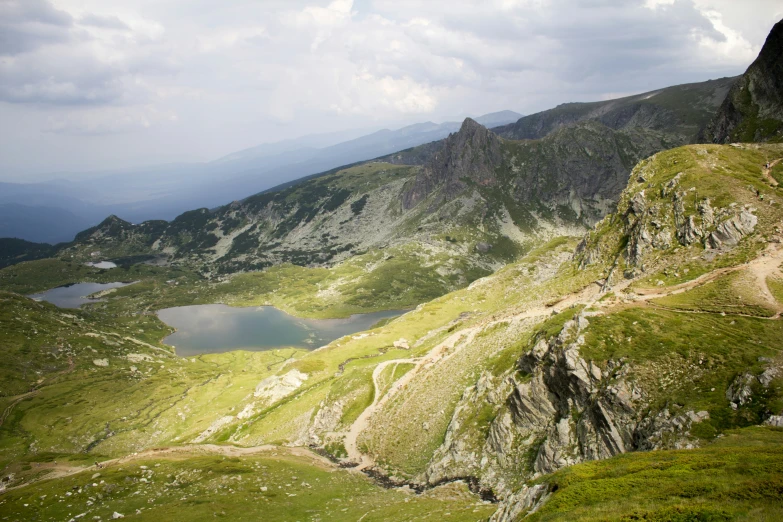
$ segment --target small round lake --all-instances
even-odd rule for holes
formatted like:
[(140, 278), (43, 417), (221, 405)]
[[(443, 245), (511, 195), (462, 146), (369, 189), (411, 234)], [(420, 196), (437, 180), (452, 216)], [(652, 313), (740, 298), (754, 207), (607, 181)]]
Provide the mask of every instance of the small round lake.
[(85, 265), (90, 266), (95, 268), (104, 269), (112, 269), (117, 267), (117, 266), (114, 262), (106, 261), (102, 261), (98, 262), (89, 262)]
[(36, 294), (30, 295), (29, 297), (38, 301), (46, 301), (62, 308), (77, 308), (86, 303), (91, 303), (100, 302), (100, 299), (91, 299), (86, 297), (101, 291), (126, 286), (133, 283), (113, 282), (115, 283), (80, 283), (62, 286)]
[(292, 316), (272, 306), (237, 308), (218, 304), (178, 307), (160, 310), (158, 314), (159, 319), (178, 330), (164, 339), (164, 343), (176, 347), (176, 353), (182, 357), (210, 353), (218, 353), (236, 350), (262, 351), (286, 347), (317, 348), (343, 336), (368, 329), (380, 321), (401, 315), (406, 310), (396, 310), (354, 315), (344, 319), (303, 319)]

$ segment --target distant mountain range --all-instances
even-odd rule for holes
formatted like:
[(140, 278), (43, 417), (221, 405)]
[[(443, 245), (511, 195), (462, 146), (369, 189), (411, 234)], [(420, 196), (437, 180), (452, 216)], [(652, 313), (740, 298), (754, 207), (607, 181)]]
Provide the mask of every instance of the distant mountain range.
[[(393, 132), (383, 131), (323, 149), (321, 154), (342, 157), (336, 150), (383, 150), (392, 134), (397, 148), (406, 142), (406, 135), (432, 137), (448, 132), (448, 137), (298, 179), (263, 192), (249, 193), (221, 207), (192, 209), (167, 222), (158, 220), (134, 225), (116, 214), (77, 235), (75, 241), (57, 251), (70, 259), (85, 259), (98, 250), (107, 259), (154, 257), (212, 275), (257, 270), (276, 265), (325, 266), (378, 249), (399, 257), (406, 249), (416, 251), (422, 243), (465, 263), (462, 270), (472, 274), (486, 273), (512, 258), (525, 245), (534, 244), (554, 235), (580, 235), (613, 210), (635, 164), (660, 151), (695, 142), (701, 130), (711, 121), (738, 77), (670, 87), (616, 100), (562, 105), (489, 130), (479, 122), (467, 118), (456, 132), (450, 132), (450, 124), (420, 124)], [(234, 155), (232, 163), (255, 157), (253, 150)], [(458, 248), (458, 238), (470, 238), (474, 246)], [(443, 281), (442, 288), (455, 288), (453, 281)]]
[[(356, 131), (315, 135), (258, 146), (233, 153), (208, 163), (194, 164), (173, 164), (111, 172), (85, 180), (73, 181), (66, 179), (34, 184), (0, 183), (0, 237), (14, 237), (30, 241), (52, 243), (71, 241), (77, 232), (97, 223), (110, 214), (116, 214), (134, 223), (152, 219), (172, 219), (186, 210), (202, 207), (212, 208), (305, 176), (325, 171), (340, 166), (370, 159), (442, 139), (459, 130), (461, 122), (424, 122), (393, 130), (385, 129), (355, 138)], [(477, 117), (476, 121), (488, 127), (504, 125), (518, 120), (522, 115), (508, 110)]]

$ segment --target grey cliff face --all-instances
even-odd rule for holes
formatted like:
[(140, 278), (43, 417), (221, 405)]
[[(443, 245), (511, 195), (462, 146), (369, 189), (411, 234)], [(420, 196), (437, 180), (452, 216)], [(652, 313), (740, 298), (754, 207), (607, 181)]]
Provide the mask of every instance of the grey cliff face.
[(772, 29), (758, 57), (750, 66), (742, 77), (732, 88), (715, 116), (700, 135), (702, 141), (717, 143), (744, 142), (758, 142), (783, 139), (783, 21), (779, 21)]
[[(690, 436), (691, 427), (709, 417), (707, 412), (681, 411), (673, 415), (665, 405), (655, 407), (652, 395), (637, 382), (635, 365), (623, 360), (610, 360), (602, 367), (584, 358), (581, 353), (590, 324), (588, 315), (581, 314), (565, 323), (559, 333), (551, 337), (539, 336), (518, 362), (516, 371), (501, 377), (483, 375), (475, 385), (466, 391), (455, 411), (443, 444), (434, 456), (426, 473), (421, 480), (430, 484), (468, 476), (478, 477), (482, 486), (493, 490), (502, 501), (493, 521), (517, 520), (522, 514), (536, 510), (547, 499), (549, 492), (545, 486), (514, 486), (513, 481), (521, 479), (526, 481), (584, 461), (603, 459), (629, 451), (693, 447), (695, 443)], [(464, 438), (463, 426), (471, 422), (468, 411), (476, 403), (494, 405), (500, 408), (486, 435), (484, 445), (479, 447)]]
[(473, 120), (469, 118), (464, 121), (460, 131), (449, 136), (440, 150), (436, 152), (403, 195), (403, 207), (409, 210), (430, 194), (439, 186), (442, 190), (443, 199), (449, 200), (467, 187), (464, 180), (469, 179), (481, 185), (489, 186), (496, 183), (495, 169), (502, 163), (501, 141), (495, 134)]

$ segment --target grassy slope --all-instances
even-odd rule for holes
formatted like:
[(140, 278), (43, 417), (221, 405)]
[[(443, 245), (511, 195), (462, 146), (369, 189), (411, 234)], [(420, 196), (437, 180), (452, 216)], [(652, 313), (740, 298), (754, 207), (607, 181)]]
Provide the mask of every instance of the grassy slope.
[[(1, 293), (0, 328), (4, 333), (3, 410), (17, 398), (23, 399), (10, 409), (0, 429), (0, 462), (6, 463), (35, 452), (76, 453), (86, 450), (96, 454), (123, 454), (165, 441), (175, 442), (181, 438), (192, 438), (205, 429), (220, 415), (229, 414), (238, 402), (251, 391), (263, 376), (271, 373), (294, 354), (294, 349), (268, 352), (236, 352), (185, 359), (174, 356), (156, 342), (170, 330), (153, 316), (123, 317), (80, 310), (61, 310), (49, 304), (34, 302), (14, 294)], [(109, 366), (98, 366), (92, 361), (105, 359)], [(34, 396), (20, 396), (34, 389)]]
[(725, 394), (737, 374), (745, 371), (760, 375), (766, 364), (762, 361), (780, 357), (778, 342), (783, 336), (783, 322), (736, 316), (729, 311), (723, 316), (720, 310), (709, 314), (691, 314), (645, 307), (631, 307), (591, 319), (582, 353), (585, 359), (594, 361), (604, 368), (607, 361), (623, 359), (629, 363), (630, 371), (639, 387), (647, 391), (652, 408), (669, 408), (673, 412), (706, 410), (711, 418), (698, 424), (692, 431), (693, 435), (710, 440), (726, 429), (760, 423), (770, 412), (777, 413), (783, 408), (783, 380), (777, 379), (769, 389), (763, 392), (757, 389), (754, 400), (734, 411)]
[(540, 511), (525, 519), (532, 521), (580, 520), (584, 521), (615, 520), (679, 521), (780, 520), (783, 515), (783, 430), (771, 428), (749, 428), (731, 433), (702, 449), (625, 454), (608, 460), (580, 464), (539, 479), (557, 489)]
[(726, 252), (720, 253), (711, 260), (703, 258), (704, 248), (700, 242), (684, 248), (675, 241), (670, 249), (653, 251), (645, 257), (646, 272), (633, 282), (632, 288), (655, 287), (660, 280), (666, 286), (685, 282), (713, 269), (742, 263), (756, 256), (760, 247), (760, 239), (772, 235), (783, 214), (781, 206), (782, 189), (771, 187), (762, 176), (762, 167), (769, 158), (783, 157), (783, 148), (778, 145), (752, 145), (726, 146), (698, 145), (683, 147), (660, 153), (639, 163), (631, 177), (628, 190), (624, 192), (618, 204), (619, 211), (602, 220), (590, 234), (588, 242), (600, 253), (600, 262), (609, 264), (617, 260), (619, 274), (626, 268), (625, 259), (617, 256), (625, 251), (627, 238), (623, 237), (623, 214), (629, 209), (631, 197), (643, 189), (649, 207), (655, 206), (664, 209), (665, 226), (674, 227), (671, 213), (673, 192), (670, 188), (664, 196), (661, 190), (679, 174), (679, 183), (675, 191), (684, 193), (684, 204), (688, 213), (696, 213), (696, 205), (705, 198), (709, 198), (713, 208), (749, 205), (760, 210), (756, 214), (759, 218), (758, 230), (764, 230), (753, 238)]
[[(134, 363), (121, 359), (125, 353), (147, 352), (132, 343), (118, 342), (119, 346), (103, 345), (85, 334), (100, 331), (123, 337), (131, 334), (153, 345), (170, 331), (153, 315), (133, 315), (133, 311), (153, 303), (153, 307), (180, 303), (188, 296), (206, 300), (211, 287), (202, 282), (174, 287), (156, 279), (117, 290), (107, 302), (89, 306), (86, 310), (61, 312), (51, 305), (34, 303), (8, 293), (14, 305), (4, 307), (3, 328), (13, 332), (19, 322), (20, 336), (10, 339), (20, 358), (27, 357), (29, 349), (44, 351), (56, 338), (67, 339), (77, 357), (77, 371), (50, 383), (33, 400), (20, 403), (1, 429), (10, 435), (2, 438), (8, 459), (19, 458), (33, 442), (38, 450), (66, 452), (82, 450), (103, 432), (106, 422), (117, 433), (92, 451), (113, 455), (140, 449), (139, 444), (175, 443), (196, 436), (220, 416), (236, 414), (247, 403), (247, 395), (262, 378), (280, 368), (294, 351), (220, 354), (190, 359), (168, 358), (163, 363), (154, 351), (155, 362)], [(402, 337), (416, 339), (457, 319), (466, 325), (506, 306), (509, 299), (521, 302), (529, 265), (528, 261), (502, 269), (485, 292), (462, 291), (434, 301), (372, 332), (369, 337), (340, 339), (327, 349), (307, 354), (302, 370), (312, 375), (305, 386), (284, 403), (259, 412), (245, 422), (235, 435), (246, 444), (297, 440), (302, 423), (324, 398), (347, 401), (343, 422), (349, 424), (372, 398), (370, 376), (373, 366), (380, 361), (426, 353), (442, 336), (436, 336), (412, 350), (394, 349), (391, 344)], [(79, 328), (58, 330), (54, 326), (62, 313), (80, 317)], [(528, 294), (526, 299), (541, 300), (560, 292), (559, 287)], [(556, 252), (567, 252), (574, 244), (557, 240), (550, 245)], [(7, 396), (27, 391), (30, 380), (20, 381)], [(109, 368), (94, 367), (92, 358), (109, 358)], [(546, 247), (531, 254), (531, 260), (546, 259)], [(53, 337), (29, 336), (29, 332), (48, 331)], [(234, 429), (215, 437), (224, 441)], [(130, 366), (136, 366), (141, 373), (130, 374)], [(175, 408), (170, 406), (173, 397), (178, 398)], [(50, 429), (53, 418), (58, 430)], [(138, 413), (137, 404), (146, 404)], [(507, 287), (502, 293), (494, 289)]]
[[(235, 290), (182, 275), (181, 286), (166, 285), (162, 271), (141, 284), (119, 289), (111, 300), (74, 314), (82, 320), (69, 323), (51, 306), (37, 305), (7, 293), (3, 296), (12, 303), (1, 327), (19, 331), (12, 344), (19, 362), (25, 360), (25, 349), (42, 350), (62, 338), (71, 344), (77, 362), (75, 371), (46, 381), (37, 396), (18, 405), (0, 430), (4, 463), (36, 451), (76, 452), (106, 433), (106, 421), (117, 434), (92, 450), (99, 454), (119, 455), (153, 445), (172, 444), (193, 438), (221, 416), (236, 414), (246, 405), (252, 388), (266, 375), (290, 370), (285, 361), (293, 352), (235, 353), (188, 360), (172, 359), (137, 364), (142, 375), (129, 374), (130, 363), (120, 356), (146, 350), (121, 341), (117, 346), (84, 335), (100, 330), (123, 337), (131, 332), (154, 345), (166, 329), (152, 316), (133, 316), (133, 310), (211, 298), (227, 288), (223, 295), (235, 295)], [(245, 445), (299, 440), (303, 428), (323, 401), (344, 403), (339, 427), (346, 428), (372, 399), (371, 372), (379, 361), (423, 355), (456, 328), (467, 328), (491, 317), (554, 301), (603, 275), (622, 241), (609, 218), (592, 238), (605, 242), (606, 261), (579, 271), (575, 262), (566, 262), (575, 242), (558, 239), (468, 288), (438, 298), (362, 337), (344, 338), (319, 351), (301, 355), (297, 363), (310, 377), (304, 386), (282, 402), (215, 433), (213, 441), (235, 440)], [(757, 369), (754, 362), (779, 340), (778, 323), (756, 318), (722, 317), (719, 303), (695, 320), (688, 307), (703, 300), (697, 292), (712, 291), (709, 287), (641, 308), (613, 310), (604, 317), (591, 319), (591, 341), (582, 353), (600, 362), (626, 354), (646, 369), (650, 379), (673, 378), (675, 372), (654, 367), (660, 357), (683, 359), (674, 368), (679, 372), (704, 352), (714, 373), (687, 394), (664, 387), (658, 400), (708, 409), (716, 423), (697, 435), (710, 438), (720, 431), (757, 419), (762, 410), (783, 407), (774, 395), (739, 412), (740, 417), (725, 419), (725, 400), (720, 398), (733, 372)], [(364, 445), (391, 469), (411, 476), (421, 472), (441, 442), (459, 397), (483, 369), (499, 376), (514, 366), (535, 329), (534, 324), (485, 331), (468, 348), (411, 383), (410, 389), (388, 404), (397, 422), (390, 424), (387, 417), (364, 433)], [(764, 152), (780, 153), (777, 148), (745, 149), (694, 146), (663, 153), (646, 165), (653, 171), (646, 183), (661, 185), (682, 171), (681, 187), (698, 186), (698, 196), (709, 195), (716, 207), (735, 201), (758, 204), (757, 189), (766, 195), (757, 233), (732, 251), (711, 261), (699, 256), (704, 247), (695, 245), (650, 253), (654, 274), (636, 284), (639, 288), (664, 278), (667, 285), (682, 282), (723, 264), (734, 264), (750, 257), (760, 248), (756, 239), (771, 233), (781, 214), (776, 191), (763, 183), (753, 169)], [(317, 284), (308, 283), (303, 290), (293, 290), (278, 302), (294, 304), (316, 294)], [(726, 299), (720, 303), (737, 303), (732, 291), (744, 289), (730, 278), (714, 283)], [(476, 410), (475, 436), (479, 440), (495, 416)], [(301, 273), (296, 270), (282, 277), (270, 291), (295, 288)], [(44, 282), (16, 277), (14, 289), (31, 288)], [(703, 347), (682, 352), (694, 336), (706, 341)], [(410, 351), (391, 346), (401, 336), (412, 342)], [(109, 368), (94, 367), (92, 358), (110, 358)], [(44, 372), (51, 377), (63, 370), (62, 361)], [(53, 334), (51, 339), (34, 334), (37, 325)], [(720, 337), (706, 343), (713, 328)], [(32, 264), (11, 268), (15, 271), (31, 269)], [(62, 269), (79, 271), (80, 267), (57, 265)], [(64, 278), (54, 270), (46, 278)], [(53, 326), (65, 320), (60, 331)], [(157, 360), (162, 352), (150, 351)], [(621, 342), (630, 337), (638, 342)]]
[[(476, 500), (464, 485), (452, 485), (420, 495), (384, 489), (362, 475), (329, 467), (313, 459), (290, 455), (280, 452), (238, 457), (178, 454), (161, 457), (150, 456), (133, 462), (116, 464), (100, 470), (92, 469), (70, 477), (46, 481), (0, 496), (0, 512), (14, 520), (66, 520), (81, 514), (87, 519), (110, 519), (115, 511), (135, 520), (211, 520), (215, 519), (280, 521), (303, 520), (422, 520), (446, 516), (450, 520), (473, 521), (486, 518), (495, 508)], [(27, 463), (33, 473), (38, 462)]]
[[(757, 374), (764, 368), (758, 357), (774, 358), (778, 355), (777, 342), (783, 335), (778, 322), (737, 315), (770, 316), (774, 307), (758, 297), (745, 272), (736, 272), (706, 286), (650, 303), (604, 309), (604, 316), (592, 318), (582, 354), (602, 366), (624, 357), (633, 378), (644, 388), (649, 404), (655, 408), (668, 407), (674, 412), (706, 409), (712, 417), (694, 428), (693, 436), (709, 440), (724, 430), (759, 422), (771, 412), (776, 413), (783, 409), (780, 399), (781, 383), (777, 382), (734, 413), (724, 395), (736, 374), (745, 371)], [(366, 449), (396, 475), (415, 476), (424, 470), (434, 450), (442, 443), (446, 427), (451, 423), (453, 410), (467, 383), (475, 383), (477, 375), (486, 370), (499, 377), (510, 370), (519, 356), (531, 347), (527, 341), (538, 327), (530, 325), (485, 332), (458, 356), (428, 370), (386, 405), (377, 423), (360, 437)], [(757, 206), (759, 225), (754, 235), (713, 260), (700, 255), (705, 249), (700, 243), (686, 248), (674, 243), (668, 251), (650, 253), (653, 276), (643, 277), (632, 288), (651, 286), (647, 281), (665, 280), (667, 285), (681, 283), (722, 266), (732, 266), (754, 257), (781, 218), (780, 197), (761, 180), (759, 160), (767, 153), (782, 154), (778, 147), (744, 149), (692, 146), (660, 154), (649, 166), (655, 175), (646, 179), (648, 197), (659, 203), (658, 186), (667, 183), (676, 173), (683, 172), (680, 189), (692, 203), (704, 195), (712, 198), (714, 206), (728, 206), (736, 201)], [(468, 408), (461, 418), (477, 420), (459, 427), (464, 452), (481, 452), (489, 425), (500, 411), (482, 402), (462, 405)], [(500, 273), (492, 278), (486, 294), (495, 295), (517, 285), (524, 286), (526, 296), (509, 298), (508, 303), (532, 305), (534, 292), (560, 284), (561, 296), (569, 285), (570, 263), (565, 264), (558, 275), (542, 284), (523, 279), (503, 280)], [(613, 246), (604, 262), (587, 267), (593, 279), (606, 271), (618, 250)], [(525, 273), (524, 262), (507, 269)], [(764, 207), (760, 207), (756, 186), (765, 196)], [(530, 473), (524, 463), (513, 474)], [(481, 286), (466, 294), (480, 294)], [(696, 316), (690, 311), (711, 312)], [(497, 310), (511, 311), (510, 305)], [(527, 445), (517, 449), (527, 452)]]

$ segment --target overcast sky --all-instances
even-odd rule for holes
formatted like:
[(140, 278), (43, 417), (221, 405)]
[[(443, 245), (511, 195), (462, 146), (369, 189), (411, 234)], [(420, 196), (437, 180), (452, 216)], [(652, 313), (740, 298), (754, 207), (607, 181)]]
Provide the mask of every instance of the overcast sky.
[(309, 134), (359, 128), (372, 130), (423, 121), (451, 121), (507, 108), (528, 114), (565, 102), (605, 99), (676, 84), (740, 74), (753, 61), (773, 24), (783, 17), (783, 3), (778, 0), (326, 0), (0, 0), (0, 180), (37, 179), (34, 173), (118, 168), (175, 161), (204, 161), (257, 144)]

